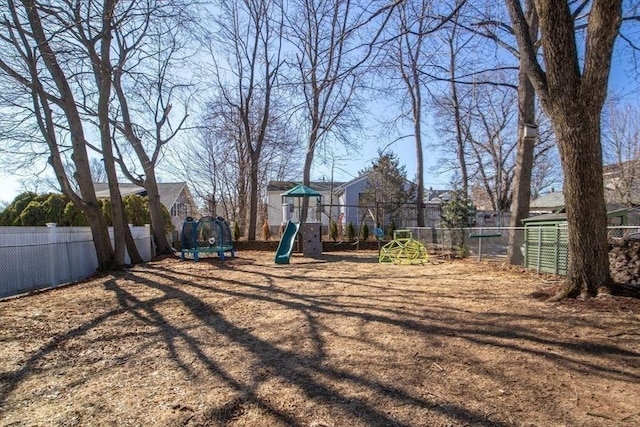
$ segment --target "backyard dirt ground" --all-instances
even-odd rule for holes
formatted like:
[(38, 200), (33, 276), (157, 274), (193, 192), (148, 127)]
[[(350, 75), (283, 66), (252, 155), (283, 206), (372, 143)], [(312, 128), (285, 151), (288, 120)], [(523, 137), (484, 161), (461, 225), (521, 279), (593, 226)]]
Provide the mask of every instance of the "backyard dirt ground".
[(640, 426), (640, 299), (612, 295), (587, 301), (543, 302), (559, 282), (555, 278), (473, 261), (442, 261), (420, 265), (377, 264), (376, 252), (325, 253), (320, 260), (294, 256), (290, 265), (274, 265), (271, 252), (241, 252), (238, 257), (224, 261), (214, 258), (193, 262), (167, 257), (134, 268), (48, 291), (0, 302), (0, 425), (5, 426), (337, 426)]

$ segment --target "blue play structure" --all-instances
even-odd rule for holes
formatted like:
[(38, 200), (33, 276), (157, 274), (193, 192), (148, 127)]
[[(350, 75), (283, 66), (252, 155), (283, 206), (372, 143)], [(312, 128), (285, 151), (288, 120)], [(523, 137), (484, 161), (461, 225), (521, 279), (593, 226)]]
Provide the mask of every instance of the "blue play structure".
[(187, 217), (183, 225), (181, 239), (181, 260), (185, 260), (185, 254), (192, 254), (195, 261), (199, 260), (199, 254), (204, 253), (217, 253), (219, 257), (223, 260), (225, 259), (225, 252), (230, 252), (232, 257), (234, 257), (234, 248), (230, 229), (228, 223), (220, 216), (216, 217), (206, 216), (197, 221), (191, 217)]

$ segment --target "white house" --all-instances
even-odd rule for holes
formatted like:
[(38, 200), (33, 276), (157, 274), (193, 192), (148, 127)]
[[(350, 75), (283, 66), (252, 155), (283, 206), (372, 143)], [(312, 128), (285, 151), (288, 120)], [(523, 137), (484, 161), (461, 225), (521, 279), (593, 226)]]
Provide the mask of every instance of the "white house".
[[(267, 214), (270, 231), (276, 235), (281, 226), (289, 220), (299, 221), (299, 209), (302, 203), (302, 198), (288, 197), (283, 198), (281, 194), (301, 184), (297, 182), (287, 181), (272, 181), (268, 184), (267, 193)], [(309, 187), (321, 194), (321, 198), (311, 198), (309, 201), (309, 210), (307, 216), (307, 222), (321, 222), (325, 233), (330, 223), (330, 218), (336, 221), (339, 214), (338, 203), (338, 199), (335, 193), (336, 188), (344, 183), (319, 182), (310, 182)]]

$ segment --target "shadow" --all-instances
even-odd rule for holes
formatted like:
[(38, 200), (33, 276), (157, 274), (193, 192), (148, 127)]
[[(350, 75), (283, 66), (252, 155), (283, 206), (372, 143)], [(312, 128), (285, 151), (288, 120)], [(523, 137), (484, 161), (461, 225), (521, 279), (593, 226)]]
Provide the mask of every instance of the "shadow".
[[(218, 334), (228, 338), (257, 358), (258, 364), (299, 389), (307, 398), (331, 401), (349, 401), (352, 408), (357, 411), (360, 420), (367, 425), (403, 425), (388, 414), (370, 405), (367, 400), (344, 395), (336, 388), (319, 381), (316, 376), (328, 378), (334, 381), (348, 381), (381, 394), (387, 398), (397, 400), (400, 405), (411, 405), (437, 412), (442, 411), (448, 416), (480, 426), (500, 426), (504, 424), (486, 421), (483, 415), (461, 407), (453, 408), (450, 404), (445, 410), (439, 405), (406, 393), (402, 388), (357, 376), (343, 370), (333, 368), (325, 365), (324, 341), (319, 332), (322, 328), (313, 313), (339, 313), (335, 310), (255, 295), (224, 291), (216, 292), (247, 298), (273, 302), (302, 313), (309, 326), (308, 337), (313, 344), (314, 351), (309, 356), (282, 349), (246, 330), (230, 322), (198, 298), (181, 288), (195, 287), (192, 283), (186, 282), (179, 283), (175, 286), (168, 286), (152, 280), (138, 278), (136, 282), (163, 292), (167, 299), (177, 299), (196, 317)], [(298, 425), (290, 416), (279, 411), (258, 397), (256, 393), (257, 384), (247, 384), (226, 374), (221, 366), (205, 354), (198, 341), (183, 331), (162, 322), (161, 327), (170, 351), (170, 356), (181, 369), (186, 369), (178, 356), (171, 351), (172, 347), (171, 343), (177, 335), (188, 344), (192, 351), (211, 373), (217, 376), (242, 394), (244, 398), (285, 422), (292, 425)], [(154, 309), (146, 304), (128, 307), (134, 311), (140, 308), (153, 313)], [(118, 299), (124, 302), (132, 300), (120, 289), (113, 289), (119, 294)], [(357, 314), (363, 321), (370, 321), (377, 317)], [(156, 318), (155, 314), (150, 318)]]
[(378, 264), (378, 257), (377, 252), (373, 253), (374, 252), (362, 253), (357, 252), (353, 254), (346, 252), (341, 252), (338, 254), (330, 252), (323, 252), (320, 259), (330, 262), (345, 262), (361, 264), (364, 263), (374, 264)]

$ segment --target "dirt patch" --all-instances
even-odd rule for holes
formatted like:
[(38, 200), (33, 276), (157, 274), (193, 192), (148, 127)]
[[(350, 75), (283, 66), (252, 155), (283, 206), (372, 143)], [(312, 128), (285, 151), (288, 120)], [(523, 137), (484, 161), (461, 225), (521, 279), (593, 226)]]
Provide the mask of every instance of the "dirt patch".
[(294, 256), (290, 265), (274, 265), (272, 253), (240, 252), (239, 257), (222, 262), (215, 258), (181, 262), (176, 258), (165, 258), (123, 272), (34, 295), (0, 302), (0, 426), (19, 425), (311, 426), (640, 426), (640, 301), (617, 295), (585, 302), (573, 301), (551, 304), (541, 301), (557, 283), (552, 278), (465, 260), (407, 267), (376, 263), (376, 252), (329, 253), (317, 260)]

